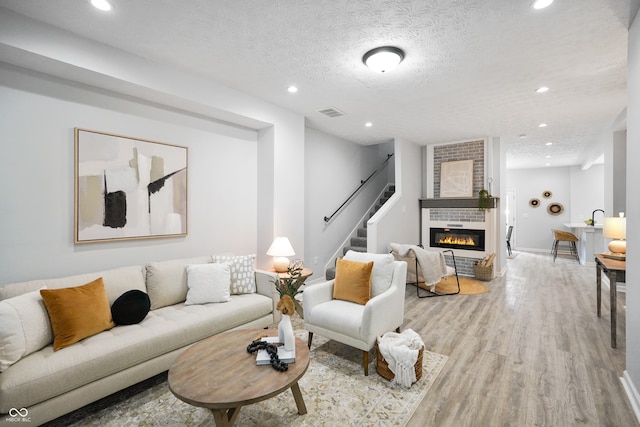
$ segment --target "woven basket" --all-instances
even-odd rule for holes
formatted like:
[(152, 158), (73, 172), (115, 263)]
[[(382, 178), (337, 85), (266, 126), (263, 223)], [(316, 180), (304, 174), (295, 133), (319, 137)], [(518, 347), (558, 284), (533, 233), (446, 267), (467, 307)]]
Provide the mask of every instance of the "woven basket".
[[(376, 369), (379, 375), (386, 379), (390, 381), (394, 379), (395, 376), (393, 372), (390, 370), (386, 361), (382, 355), (379, 349), (377, 341), (376, 342), (377, 364)], [(421, 378), (422, 374), (423, 356), (424, 350), (424, 346), (420, 348), (417, 360), (414, 367), (415, 368), (416, 380), (417, 381)]]
[(474, 275), (475, 279), (485, 281), (491, 281), (493, 278), (493, 264), (486, 266), (482, 266), (477, 263), (474, 266)]

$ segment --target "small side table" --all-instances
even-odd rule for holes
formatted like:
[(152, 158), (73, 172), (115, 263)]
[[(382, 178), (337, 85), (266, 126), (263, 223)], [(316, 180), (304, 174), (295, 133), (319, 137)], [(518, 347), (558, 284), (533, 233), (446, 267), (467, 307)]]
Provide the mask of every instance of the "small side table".
[(601, 318), (601, 276), (603, 271), (608, 276), (610, 283), (610, 312), (611, 334), (611, 347), (615, 349), (617, 345), (616, 340), (617, 306), (617, 282), (625, 282), (626, 277), (626, 261), (623, 261), (607, 258), (600, 254), (595, 254), (596, 270), (597, 316)]
[[(296, 298), (294, 298), (295, 309), (298, 314), (302, 319), (304, 318), (303, 314), (303, 310), (302, 301)], [(301, 272), (301, 278), (303, 283), (309, 277), (314, 274), (311, 269), (304, 267)], [(280, 272), (282, 273), (277, 273), (280, 279), (286, 279), (290, 278), (289, 272)], [(271, 272), (276, 272), (272, 268)]]

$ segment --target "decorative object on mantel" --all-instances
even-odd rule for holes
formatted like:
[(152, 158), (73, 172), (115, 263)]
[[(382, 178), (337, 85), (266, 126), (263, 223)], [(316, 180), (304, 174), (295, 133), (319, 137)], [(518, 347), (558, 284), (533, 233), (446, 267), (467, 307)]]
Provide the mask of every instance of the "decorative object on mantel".
[(484, 210), (493, 208), (493, 202), (489, 193), (486, 189), (483, 189), (479, 191), (479, 208), (480, 210)]
[(531, 198), (529, 202), (530, 207), (535, 208), (539, 207), (540, 205), (540, 200), (536, 198)]
[(440, 183), (440, 198), (455, 197), (472, 197), (473, 193), (473, 160), (462, 160), (460, 161), (442, 162), (440, 165), (441, 170)]
[(550, 203), (547, 208), (548, 214), (556, 216), (562, 214), (564, 210), (564, 208), (562, 204), (555, 202), (554, 203)]
[(542, 194), (544, 198), (550, 198), (552, 196), (552, 192), (547, 190), (548, 191), (544, 191)]

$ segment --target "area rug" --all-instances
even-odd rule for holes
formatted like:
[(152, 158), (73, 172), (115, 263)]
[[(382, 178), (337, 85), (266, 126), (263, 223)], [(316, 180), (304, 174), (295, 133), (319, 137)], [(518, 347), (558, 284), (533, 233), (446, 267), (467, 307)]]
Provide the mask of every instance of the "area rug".
[[(472, 279), (464, 277), (459, 277), (460, 285), (460, 295), (476, 295), (485, 293), (489, 291), (489, 286)], [(455, 276), (451, 276), (443, 279), (437, 284), (435, 289), (437, 293), (447, 294), (452, 293), (457, 291), (457, 285)], [(424, 289), (430, 289), (421, 283), (419, 286)]]
[[(388, 381), (376, 373), (375, 354), (370, 356), (369, 376), (364, 377), (361, 351), (334, 341), (315, 335), (313, 343), (309, 368), (299, 383), (308, 412), (306, 415), (299, 415), (291, 392), (287, 391), (267, 400), (243, 407), (235, 425), (240, 426), (393, 426), (405, 426), (447, 361), (447, 356), (425, 351), (423, 359), (423, 373), (421, 379), (409, 388), (391, 387)], [(191, 406), (175, 398), (168, 388), (165, 374), (148, 388), (108, 407), (92, 413), (82, 413), (82, 409), (71, 415), (81, 420), (73, 423), (64, 423), (64, 418), (57, 420), (65, 425), (80, 426), (211, 426), (215, 423), (209, 410)], [(297, 330), (295, 334), (306, 341), (307, 331)]]

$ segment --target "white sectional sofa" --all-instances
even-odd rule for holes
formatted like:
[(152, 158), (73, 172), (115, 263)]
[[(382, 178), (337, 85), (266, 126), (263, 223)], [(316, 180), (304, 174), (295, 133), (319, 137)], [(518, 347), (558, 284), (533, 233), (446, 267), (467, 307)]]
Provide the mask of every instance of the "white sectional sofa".
[[(229, 302), (188, 305), (184, 305), (188, 289), (186, 269), (188, 265), (216, 262), (216, 257), (204, 256), (195, 258), (166, 261), (62, 278), (0, 285), (0, 359), (4, 358), (2, 346), (22, 346), (24, 355), (0, 372), (0, 425), (15, 425), (23, 415), (33, 425), (44, 423), (129, 386), (167, 370), (178, 355), (195, 342), (226, 330), (268, 327), (279, 320), (279, 313), (276, 309), (278, 295), (273, 284), (274, 273), (256, 271), (251, 274), (255, 281), (255, 290), (244, 290), (242, 294), (232, 294)], [(53, 335), (47, 314), (47, 309), (39, 293), (40, 288), (56, 289), (80, 286), (102, 277), (110, 306), (125, 291), (137, 289), (148, 293), (152, 308), (141, 323), (115, 327), (84, 339), (58, 351), (53, 350)]]

